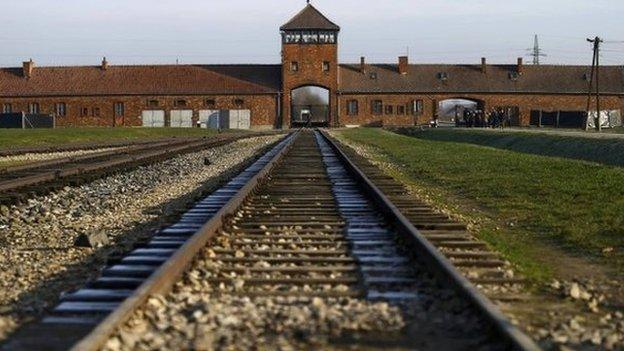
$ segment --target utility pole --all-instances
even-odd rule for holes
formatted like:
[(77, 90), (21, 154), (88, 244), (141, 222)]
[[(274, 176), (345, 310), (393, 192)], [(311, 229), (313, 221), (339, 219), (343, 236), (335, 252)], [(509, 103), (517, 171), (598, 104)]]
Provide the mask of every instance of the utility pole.
[(540, 65), (540, 57), (547, 57), (547, 55), (543, 53), (543, 52), (541, 48), (540, 49), (538, 36), (537, 33), (534, 37), (534, 45), (532, 49), (526, 49), (532, 52), (529, 56), (533, 57), (533, 65)]
[[(593, 44), (593, 56), (588, 89), (587, 116), (586, 130), (589, 130), (589, 122), (591, 105), (592, 95), (595, 95), (596, 101), (596, 108), (595, 127), (598, 132), (602, 131), (600, 118), (601, 114), (600, 103), (600, 77), (599, 73), (600, 69), (600, 44), (604, 42), (602, 39), (597, 36), (593, 39), (587, 39), (587, 41)], [(595, 90), (593, 89), (595, 84)]]

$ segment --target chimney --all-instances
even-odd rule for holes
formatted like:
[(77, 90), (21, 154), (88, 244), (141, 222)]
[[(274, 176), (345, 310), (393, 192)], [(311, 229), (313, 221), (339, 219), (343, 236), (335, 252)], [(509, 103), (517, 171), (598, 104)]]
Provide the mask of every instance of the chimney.
[(517, 72), (518, 74), (522, 74), (523, 72), (523, 58), (521, 57), (519, 57), (517, 61)]
[(363, 74), (365, 72), (366, 62), (365, 58), (363, 55), (360, 60), (360, 70)]
[(408, 73), (409, 61), (408, 56), (401, 56), (400, 55), (399, 60), (398, 70), (400, 74), (404, 75)]
[(104, 57), (101, 64), (101, 69), (103, 70), (107, 70), (109, 66), (109, 64), (106, 58), (107, 57)]
[(488, 73), (487, 72), (487, 59), (484, 57), (482, 57), (481, 60), (481, 72), (484, 74)]
[(26, 78), (30, 78), (33, 76), (34, 66), (35, 64), (31, 58), (29, 61), (23, 62), (23, 76)]

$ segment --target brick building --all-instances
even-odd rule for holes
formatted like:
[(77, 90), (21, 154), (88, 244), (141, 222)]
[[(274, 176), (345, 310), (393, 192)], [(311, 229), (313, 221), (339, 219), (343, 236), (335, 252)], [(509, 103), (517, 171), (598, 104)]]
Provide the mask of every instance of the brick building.
[[(575, 112), (580, 113), (586, 109), (589, 66), (524, 65), (521, 59), (510, 65), (490, 65), (485, 60), (475, 65), (411, 65), (407, 57), (400, 57), (394, 64), (368, 64), (364, 58), (357, 64), (339, 64), (338, 59), (339, 27), (311, 5), (307, 6), (280, 29), (282, 40), (282, 63), (274, 65), (171, 65), (113, 66), (104, 59), (99, 66), (69, 67), (37, 67), (33, 61), (24, 62), (22, 68), (0, 68), (0, 112), (24, 112), (54, 114), (58, 125), (140, 126), (158, 115), (166, 126), (190, 126), (205, 121), (212, 111), (227, 110), (247, 110), (252, 129), (285, 128), (310, 121), (317, 125), (340, 126), (373, 125), (412, 125), (427, 122), (440, 111), (441, 102), (458, 99), (474, 102), (481, 109), (503, 108), (510, 113), (514, 125), (542, 124), (541, 114), (557, 112), (557, 120)], [(601, 90), (604, 109), (619, 113), (624, 107), (624, 66), (606, 66), (601, 68)], [(309, 92), (325, 95), (313, 101), (300, 98)], [(539, 122), (534, 121), (538, 113), (540, 117)]]

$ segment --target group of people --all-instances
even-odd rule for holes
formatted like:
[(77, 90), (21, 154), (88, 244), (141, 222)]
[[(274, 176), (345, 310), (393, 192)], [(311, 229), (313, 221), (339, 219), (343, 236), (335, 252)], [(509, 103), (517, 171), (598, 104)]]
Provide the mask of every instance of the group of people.
[(455, 120), (456, 126), (463, 126), (471, 128), (502, 128), (509, 125), (509, 117), (504, 109), (492, 109), (489, 113), (482, 110), (475, 110), (465, 109), (461, 118), (457, 117)]

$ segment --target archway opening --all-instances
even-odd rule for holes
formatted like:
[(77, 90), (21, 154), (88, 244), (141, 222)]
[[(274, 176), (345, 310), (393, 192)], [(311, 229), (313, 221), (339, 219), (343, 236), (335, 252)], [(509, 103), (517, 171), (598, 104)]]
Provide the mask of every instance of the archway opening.
[(440, 100), (438, 108), (438, 123), (443, 124), (458, 125), (462, 124), (465, 115), (469, 113), (473, 113), (483, 108), (482, 103), (478, 101), (459, 98)]
[(330, 93), (328, 89), (316, 86), (304, 86), (291, 91), (291, 125), (296, 127), (301, 126), (329, 126), (329, 111)]

